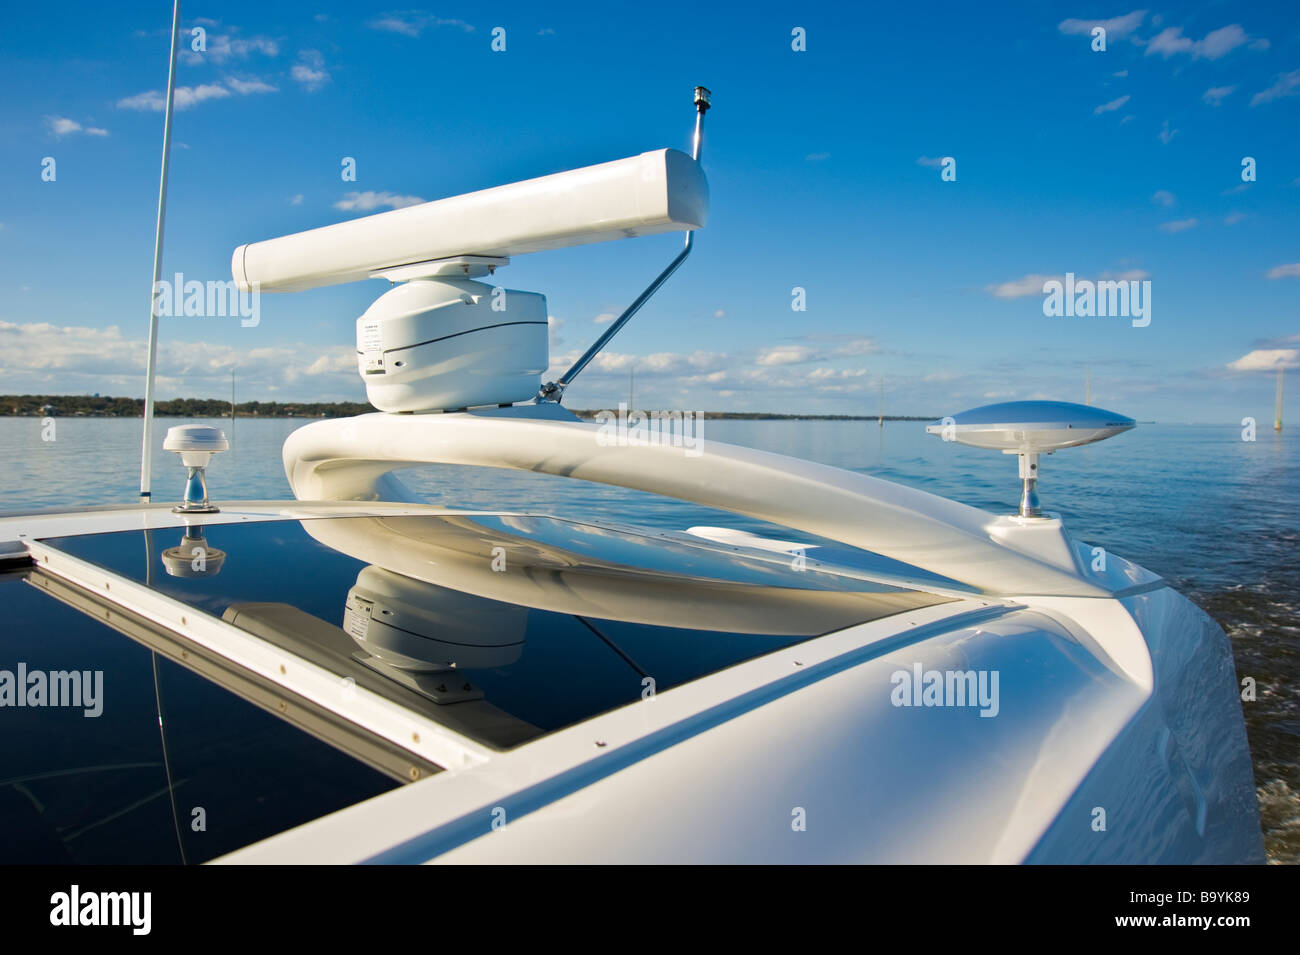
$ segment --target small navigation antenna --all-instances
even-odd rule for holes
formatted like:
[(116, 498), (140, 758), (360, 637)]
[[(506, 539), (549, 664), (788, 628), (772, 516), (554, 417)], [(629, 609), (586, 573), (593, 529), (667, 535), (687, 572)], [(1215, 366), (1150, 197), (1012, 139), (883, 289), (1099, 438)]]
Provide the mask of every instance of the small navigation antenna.
[(179, 513), (216, 513), (220, 510), (209, 502), (204, 470), (214, 454), (229, 449), (229, 444), (224, 432), (217, 428), (204, 425), (182, 425), (169, 428), (162, 449), (180, 454), (183, 465), (188, 469), (188, 477), (183, 503), (172, 509)]
[(938, 435), (944, 440), (1018, 455), (1022, 490), (1019, 512), (1021, 518), (1038, 518), (1043, 516), (1037, 491), (1040, 455), (1105, 439), (1135, 427), (1135, 420), (1098, 408), (1065, 402), (1043, 401), (1021, 401), (984, 406), (946, 417), (928, 426), (926, 432)]

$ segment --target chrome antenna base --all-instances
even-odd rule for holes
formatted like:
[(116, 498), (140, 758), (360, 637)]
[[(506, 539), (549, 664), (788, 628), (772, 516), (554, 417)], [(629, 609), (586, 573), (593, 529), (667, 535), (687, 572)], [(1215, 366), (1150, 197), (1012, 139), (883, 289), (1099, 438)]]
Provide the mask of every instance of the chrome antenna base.
[(1019, 509), (1019, 516), (1023, 518), (1037, 518), (1042, 516), (1040, 502), (1036, 487), (1038, 475), (1038, 452), (1022, 451), (1018, 454), (1020, 476), (1022, 480), (1022, 492)]

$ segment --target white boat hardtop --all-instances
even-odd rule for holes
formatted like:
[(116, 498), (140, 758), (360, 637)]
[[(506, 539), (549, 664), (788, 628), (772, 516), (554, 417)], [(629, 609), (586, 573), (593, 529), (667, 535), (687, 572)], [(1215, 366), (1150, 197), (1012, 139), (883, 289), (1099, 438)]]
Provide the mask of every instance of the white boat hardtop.
[[(1038, 457), (1132, 428), (1125, 416), (1063, 403), (1016, 403), (971, 410), (930, 426), (939, 437), (1018, 454), (1024, 487), (1018, 514), (999, 515), (856, 472), (712, 441), (692, 450), (637, 434), (615, 443), (561, 405), (572, 380), (686, 258), (707, 215), (708, 187), (698, 160), (709, 91), (697, 87), (694, 155), (665, 150), (243, 246), (234, 253), (235, 281), (281, 292), (377, 276), (395, 284), (357, 323), (358, 370), (379, 413), (307, 424), (288, 437), (282, 457), (295, 502), (241, 501), (206, 483), (205, 467), (227, 444), (217, 428), (173, 428), (162, 447), (180, 454), (187, 478), (182, 502), (0, 514), (0, 580), (15, 627), (26, 673), (65, 670), (64, 655), (93, 660), (105, 679), (102, 716), (32, 726), (53, 747), (24, 750), (41, 799), (11, 810), (20, 852), (54, 860), (280, 862), (1262, 862), (1259, 820), (1230, 647), (1222, 629), (1154, 573), (1078, 540), (1036, 499)], [(480, 283), (522, 253), (676, 229), (687, 233), (684, 249), (572, 368), (553, 383), (540, 380), (548, 362), (544, 296)], [(539, 513), (457, 509), (421, 501), (394, 472), (443, 464), (537, 472), (651, 492), (737, 515), (735, 525), (654, 529)], [(201, 838), (185, 831), (186, 807), (200, 798), (235, 821)], [(102, 788), (103, 821), (78, 824), (75, 793), (91, 779)], [(75, 768), (42, 763), (57, 748)]]

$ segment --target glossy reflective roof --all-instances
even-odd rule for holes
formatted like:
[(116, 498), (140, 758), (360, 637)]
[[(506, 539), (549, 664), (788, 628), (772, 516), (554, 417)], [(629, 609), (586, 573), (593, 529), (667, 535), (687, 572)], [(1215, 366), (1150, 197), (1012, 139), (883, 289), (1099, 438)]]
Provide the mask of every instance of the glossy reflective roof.
[[(181, 531), (132, 531), (55, 539), (51, 545), (229, 622), (487, 746), (505, 749), (689, 680), (818, 635), (948, 598), (796, 564), (788, 555), (757, 555), (705, 541), (537, 517), (436, 515), (425, 517), (357, 517), (194, 526), (185, 547)], [(185, 561), (201, 539), (204, 559)]]
[(202, 862), (398, 786), (398, 782), (212, 681), (122, 635), (125, 617), (104, 623), (102, 608), (90, 613), (50, 594), (60, 583), (38, 570), (0, 572), (0, 597), (6, 610), (0, 642), (0, 864), (166, 864)]
[[(229, 513), (216, 524), (47, 538), (43, 544), (229, 624), (369, 694), (408, 719), (421, 718), (476, 745), (504, 751), (628, 703), (821, 634), (949, 599), (903, 585), (929, 577), (903, 565), (845, 548), (809, 548), (806, 553), (767, 552), (676, 534), (521, 515), (440, 514), (244, 521)], [(86, 706), (0, 706), (0, 821), (13, 836), (0, 850), (0, 862), (201, 862), (440, 769), (364, 721), (343, 692), (329, 702), (307, 698), (122, 605), (117, 593), (92, 592), (44, 566), (0, 573), (7, 625), (0, 639), (0, 698), (31, 673), (99, 674), (98, 715), (85, 716)]]

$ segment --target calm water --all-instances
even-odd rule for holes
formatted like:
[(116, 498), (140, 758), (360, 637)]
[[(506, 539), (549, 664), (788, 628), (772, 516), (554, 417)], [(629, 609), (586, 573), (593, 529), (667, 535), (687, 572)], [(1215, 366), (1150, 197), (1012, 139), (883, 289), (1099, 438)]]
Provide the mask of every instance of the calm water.
[[(1044, 457), (1041, 493), (1046, 508), (1061, 512), (1075, 534), (1158, 572), (1214, 616), (1232, 637), (1239, 675), (1256, 679), (1259, 698), (1244, 705), (1270, 861), (1300, 863), (1300, 468), (1300, 434), (1261, 431), (1256, 442), (1243, 442), (1236, 427), (1141, 425), (1136, 431), (1099, 444)], [(1009, 511), (1018, 501), (1015, 460), (1009, 456), (943, 443), (911, 423), (750, 421), (706, 421), (704, 438), (774, 451), (876, 475), (992, 510)], [(44, 441), (39, 418), (0, 418), (0, 509), (135, 502), (141, 422), (133, 419), (57, 419), (53, 441)], [(541, 511), (569, 517), (596, 517), (677, 529), (703, 523), (723, 523), (759, 532), (770, 530), (757, 522), (635, 492), (542, 475), (444, 468), (406, 472), (407, 483), (436, 503), (467, 507)], [(231, 452), (217, 456), (208, 473), (213, 498), (280, 499), (290, 496), (279, 451), (286, 436), (304, 423), (300, 418), (236, 421)], [(180, 496), (184, 476), (175, 455), (155, 453), (153, 492), (162, 499)], [(162, 418), (156, 440), (174, 422)], [(230, 421), (210, 421), (228, 430)]]

